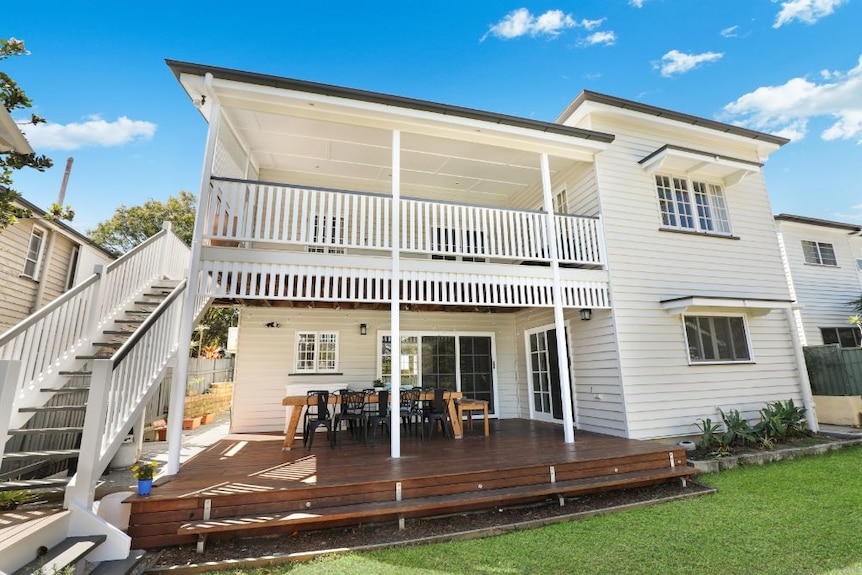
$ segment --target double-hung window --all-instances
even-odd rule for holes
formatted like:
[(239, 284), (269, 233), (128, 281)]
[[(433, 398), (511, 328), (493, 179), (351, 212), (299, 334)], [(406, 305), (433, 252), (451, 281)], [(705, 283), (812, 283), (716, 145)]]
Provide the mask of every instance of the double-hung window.
[(802, 240), (802, 245), (805, 264), (810, 264), (828, 266), (837, 266), (837, 262), (834, 251), (833, 245), (830, 243)]
[(40, 228), (34, 227), (32, 230), (28, 245), (23, 272), (23, 275), (35, 280), (38, 279), (38, 275), (42, 262), (44, 242), (44, 236), (45, 232)]
[(727, 235), (731, 234), (729, 216), (723, 189), (720, 185), (676, 176), (657, 174), (655, 179), (663, 227), (669, 228)]
[(684, 316), (684, 322), (686, 335), (691, 363), (751, 362), (751, 353), (746, 332), (746, 327), (743, 318), (738, 316)]
[(297, 332), (296, 349), (296, 373), (330, 373), (337, 372), (338, 366), (338, 332)]

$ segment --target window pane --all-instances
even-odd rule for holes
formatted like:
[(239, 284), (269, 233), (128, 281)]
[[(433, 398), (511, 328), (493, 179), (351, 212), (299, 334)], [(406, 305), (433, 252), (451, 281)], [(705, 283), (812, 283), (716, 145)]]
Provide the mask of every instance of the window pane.
[(826, 243), (819, 243), (820, 258), (822, 265), (837, 266), (837, 262), (832, 244)]
[(733, 348), (731, 342), (730, 326), (728, 318), (722, 317), (712, 318), (713, 328), (713, 337), (716, 353), (716, 358), (720, 360), (733, 360)]
[(320, 333), (318, 343), (318, 352), (317, 371), (335, 371), (337, 366), (337, 336), (333, 333)]
[(677, 221), (673, 198), (673, 193), (670, 187), (670, 179), (666, 176), (655, 175), (655, 177), (663, 225), (668, 226), (676, 227)]
[(704, 231), (713, 231), (712, 216), (708, 198), (706, 184), (702, 182), (692, 182), (697, 212), (699, 228)]
[(728, 317), (733, 341), (733, 351), (734, 355), (733, 359), (742, 361), (745, 360), (750, 360), (750, 356), (743, 318), (737, 317), (729, 318)]
[(716, 185), (710, 184), (709, 188), (710, 192), (709, 197), (712, 209), (713, 223), (713, 227), (715, 231), (728, 234), (731, 232), (730, 225), (729, 216), (722, 188)]
[(694, 229), (694, 220), (692, 214), (692, 209), (690, 197), (688, 189), (688, 181), (684, 179), (674, 178), (673, 180), (676, 203), (679, 216), (679, 226), (685, 228)]
[(821, 334), (824, 345), (837, 344), (839, 343), (839, 339), (838, 334), (836, 328), (821, 328)]
[(819, 253), (817, 248), (817, 244), (814, 242), (802, 240), (802, 244), (804, 259), (805, 263), (814, 264), (820, 264)]
[(698, 332), (697, 318), (693, 317), (685, 317), (685, 326), (688, 343), (690, 358), (693, 361), (703, 360), (704, 359), (699, 337)]
[(859, 346), (859, 328), (837, 328), (838, 336), (841, 347), (847, 348)]
[(297, 371), (314, 371), (314, 366), (315, 344), (316, 335), (312, 333), (298, 333), (297, 358), (296, 367)]

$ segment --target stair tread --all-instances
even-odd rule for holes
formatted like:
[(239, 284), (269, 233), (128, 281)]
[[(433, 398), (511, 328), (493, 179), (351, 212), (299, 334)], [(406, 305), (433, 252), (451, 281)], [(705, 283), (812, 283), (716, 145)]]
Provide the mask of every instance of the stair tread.
[(130, 550), (128, 557), (125, 559), (110, 561), (103, 561), (90, 572), (89, 575), (129, 575), (135, 572), (140, 572), (137, 568), (142, 563), (146, 561), (148, 554), (146, 550)]
[(4, 460), (19, 459), (23, 459), (35, 457), (48, 458), (58, 458), (73, 457), (78, 455), (80, 450), (76, 449), (69, 449), (67, 450), (50, 450), (32, 451), (8, 452), (4, 454)]
[(460, 503), (470, 504), (500, 502), (510, 499), (547, 495), (574, 493), (588, 489), (615, 487), (638, 481), (652, 481), (698, 474), (698, 469), (681, 466), (630, 472), (604, 476), (570, 480), (553, 483), (533, 484), (484, 490), (480, 492), (470, 491), (444, 495), (411, 498), (400, 501), (387, 501), (371, 503), (362, 503), (305, 510), (269, 513), (251, 516), (235, 516), (195, 521), (181, 525), (176, 533), (181, 534), (235, 531), (301, 523), (335, 521), (348, 518), (390, 515), (444, 508), (446, 504), (456, 507)]
[(51, 393), (63, 393), (86, 392), (90, 390), (89, 386), (65, 386), (67, 387), (49, 388), (40, 388), (40, 392)]
[(62, 478), (49, 478), (21, 480), (12, 480), (0, 481), (0, 491), (30, 490), (37, 489), (44, 489), (62, 487), (67, 486), (71, 478), (66, 477)]
[(92, 375), (92, 372), (87, 370), (81, 370), (77, 371), (59, 371), (59, 375), (64, 376), (88, 376)]
[(106, 540), (106, 535), (94, 535), (91, 536), (68, 537), (52, 548), (44, 555), (35, 559), (23, 567), (13, 572), (12, 575), (32, 575), (50, 573), (59, 573), (67, 566), (76, 562)]
[(69, 406), (47, 406), (25, 407), (19, 408), (18, 411), (22, 413), (36, 413), (40, 412), (45, 413), (71, 411), (86, 411), (86, 405), (71, 405)]
[(79, 432), (83, 432), (83, 427), (76, 427), (73, 426), (69, 427), (34, 428), (12, 429), (8, 430), (9, 435), (23, 435), (41, 433), (58, 433)]

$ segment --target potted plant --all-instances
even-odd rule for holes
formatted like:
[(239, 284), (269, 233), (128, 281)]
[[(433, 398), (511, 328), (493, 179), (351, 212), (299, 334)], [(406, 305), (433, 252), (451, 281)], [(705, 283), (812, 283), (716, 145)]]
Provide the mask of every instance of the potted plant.
[(144, 496), (149, 495), (152, 487), (152, 484), (157, 466), (157, 462), (139, 462), (132, 467), (131, 469), (133, 476), (138, 480), (138, 487), (137, 494)]
[(205, 425), (214, 422), (218, 414), (214, 396), (210, 393), (204, 393), (201, 408), (203, 412), (202, 415), (201, 424)]

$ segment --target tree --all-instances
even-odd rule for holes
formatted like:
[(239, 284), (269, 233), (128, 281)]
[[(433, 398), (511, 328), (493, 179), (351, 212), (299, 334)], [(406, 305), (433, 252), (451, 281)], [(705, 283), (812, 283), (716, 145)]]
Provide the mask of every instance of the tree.
[(187, 244), (191, 243), (194, 230), (195, 210), (195, 196), (188, 192), (181, 190), (177, 196), (171, 196), (164, 202), (150, 199), (141, 206), (128, 207), (121, 205), (116, 209), (112, 218), (102, 222), (87, 232), (90, 238), (105, 249), (118, 255), (126, 252), (158, 232), (162, 227), (163, 222), (168, 221), (172, 222), (174, 232)]
[[(30, 212), (14, 203), (21, 196), (12, 186), (12, 171), (28, 168), (43, 171), (53, 166), (52, 160), (46, 156), (33, 153), (25, 154), (11, 150), (6, 152), (0, 152), (0, 230), (15, 223), (19, 219), (33, 216)], [(18, 84), (4, 72), (0, 71), (0, 100), (7, 112), (32, 107), (32, 102)], [(25, 47), (24, 42), (15, 38), (5, 39), (0, 38), (0, 62), (10, 57), (30, 54)], [(74, 213), (69, 206), (63, 207), (56, 203), (47, 208), (46, 219), (63, 219), (70, 220), (74, 217)], [(45, 122), (44, 118), (32, 113), (28, 123), (34, 125)]]

